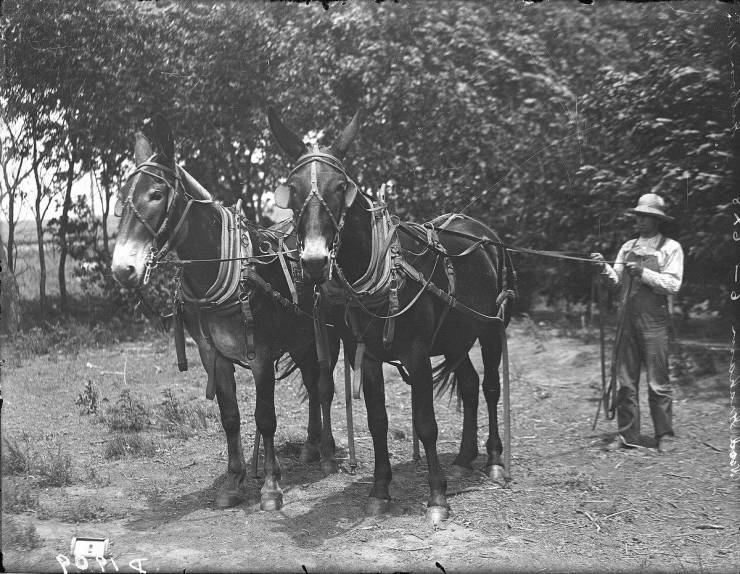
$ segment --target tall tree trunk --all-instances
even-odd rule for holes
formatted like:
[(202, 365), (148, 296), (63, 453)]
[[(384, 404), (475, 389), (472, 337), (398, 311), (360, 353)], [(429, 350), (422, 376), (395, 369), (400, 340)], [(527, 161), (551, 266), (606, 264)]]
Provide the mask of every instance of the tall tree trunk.
[(20, 299), (17, 283), (13, 272), (5, 255), (6, 251), (0, 236), (0, 333), (13, 336), (16, 333), (20, 325), (21, 318)]
[(46, 267), (44, 249), (43, 227), (42, 222), (43, 215), (41, 209), (42, 198), (44, 193), (44, 187), (39, 174), (39, 163), (38, 148), (36, 134), (36, 123), (35, 115), (32, 119), (33, 125), (32, 129), (33, 139), (33, 171), (36, 187), (36, 195), (34, 203), (34, 214), (36, 226), (38, 251), (39, 257), (39, 304), (41, 321), (45, 321), (47, 313), (46, 290)]
[(15, 218), (15, 195), (14, 190), (8, 189), (8, 231), (7, 254), (6, 265), (11, 274), (15, 272), (15, 238), (14, 240), (16, 223)]
[(74, 154), (70, 150), (68, 160), (68, 166), (67, 179), (65, 193), (59, 225), (59, 238), (60, 256), (58, 268), (58, 278), (60, 294), (60, 308), (65, 314), (68, 310), (68, 300), (65, 271), (67, 257), (69, 248), (67, 234), (68, 234), (69, 214), (71, 207), (71, 193), (74, 180)]

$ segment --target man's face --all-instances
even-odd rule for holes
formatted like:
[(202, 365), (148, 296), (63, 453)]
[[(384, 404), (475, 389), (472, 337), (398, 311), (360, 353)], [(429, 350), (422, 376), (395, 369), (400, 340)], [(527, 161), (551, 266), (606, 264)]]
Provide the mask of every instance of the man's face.
[(635, 219), (635, 227), (639, 235), (647, 237), (654, 235), (658, 232), (658, 219), (648, 215), (636, 214)]

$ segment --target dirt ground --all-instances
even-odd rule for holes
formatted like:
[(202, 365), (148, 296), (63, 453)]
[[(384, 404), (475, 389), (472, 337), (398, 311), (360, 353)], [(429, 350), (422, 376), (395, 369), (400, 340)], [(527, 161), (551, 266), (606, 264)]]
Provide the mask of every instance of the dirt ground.
[[(423, 519), (427, 488), (424, 464), (411, 461), (410, 392), (390, 367), (386, 372), (393, 474), (393, 512), (380, 517), (365, 517), (363, 510), (371, 479), (373, 454), (362, 401), (354, 401), (359, 469), (354, 476), (344, 471), (326, 478), (315, 465), (304, 465), (297, 460), (306, 423), (306, 406), (297, 399), (298, 380), (278, 383), (278, 446), (283, 472), (284, 508), (275, 514), (259, 511), (259, 480), (251, 480), (244, 505), (225, 511), (213, 507), (215, 486), (226, 467), (225, 444), (215, 405), (205, 399), (205, 375), (193, 346), (187, 347), (191, 370), (178, 374), (172, 344), (163, 339), (81, 351), (77, 356), (50, 355), (7, 361), (2, 374), (2, 434), (33, 459), (53, 461), (70, 456), (69, 485), (47, 487), (31, 470), (3, 474), (3, 558), (6, 571), (63, 572), (61, 555), (69, 558), (68, 573), (84, 570), (70, 555), (71, 537), (105, 537), (112, 543), (105, 572), (226, 571), (352, 572), (593, 571), (737, 572), (740, 566), (739, 485), (729, 480), (728, 378), (725, 364), (717, 372), (689, 377), (676, 387), (675, 419), (680, 449), (668, 455), (651, 450), (606, 451), (602, 445), (616, 423), (602, 420), (591, 430), (600, 385), (599, 344), (593, 333), (567, 337), (555, 325), (535, 325), (530, 319), (518, 319), (509, 328), (512, 399), (513, 482), (504, 490), (478, 474), (449, 482), (451, 518), (435, 529)], [(75, 400), (89, 381), (99, 392), (102, 409), (110, 415), (123, 388), (146, 406), (150, 424), (137, 434), (151, 449), (110, 457), (114, 434), (100, 416), (82, 413)], [(454, 400), (444, 397), (436, 401), (442, 462), (449, 467), (459, 444), (461, 418)], [(201, 423), (167, 430), (160, 423), (164, 390), (172, 390), (169, 400), (198, 413)], [(254, 387), (247, 371), (238, 370), (245, 451), (252, 451)], [(342, 464), (347, 465), (343, 376), (337, 369), (334, 426)], [(486, 426), (481, 395), (479, 445), (485, 453)], [(644, 423), (652, 431), (643, 395)], [(90, 563), (86, 570), (100, 572), (102, 564)], [(480, 368), (480, 356), (476, 348), (473, 362)]]

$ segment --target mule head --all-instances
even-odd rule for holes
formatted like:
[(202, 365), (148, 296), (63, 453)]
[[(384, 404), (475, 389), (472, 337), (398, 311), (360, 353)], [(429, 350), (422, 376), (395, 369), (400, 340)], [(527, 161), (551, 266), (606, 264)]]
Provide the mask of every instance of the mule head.
[(123, 286), (132, 287), (140, 284), (151, 257), (157, 253), (168, 240), (172, 229), (170, 221), (175, 215), (178, 184), (174, 156), (174, 141), (171, 127), (163, 116), (159, 115), (145, 123), (143, 130), (135, 135), (134, 153), (136, 168), (119, 191), (114, 212), (120, 220), (111, 266), (114, 278)]
[(283, 124), (274, 108), (268, 108), (268, 118), (271, 130), (281, 148), (295, 165), (284, 184), (279, 185), (274, 194), (277, 206), (293, 210), (300, 251), (300, 260), (306, 277), (314, 284), (321, 284), (329, 278), (331, 259), (338, 246), (346, 212), (357, 196), (357, 184), (347, 175), (342, 161), (359, 128), (360, 118), (359, 109), (334, 143), (327, 148), (310, 150), (297, 135)]

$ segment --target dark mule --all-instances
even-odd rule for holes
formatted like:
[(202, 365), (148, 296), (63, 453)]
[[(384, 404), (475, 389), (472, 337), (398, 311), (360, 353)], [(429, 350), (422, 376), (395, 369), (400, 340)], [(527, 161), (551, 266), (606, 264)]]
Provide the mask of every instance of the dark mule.
[[(338, 353), (339, 339), (330, 335), (333, 363), (320, 369), (313, 342), (313, 328), (310, 315), (297, 309), (293, 303), (286, 258), (277, 256), (280, 248), (295, 248), (295, 240), (279, 227), (263, 230), (247, 225), (236, 213), (215, 203), (208, 192), (175, 163), (172, 131), (164, 119), (158, 116), (147, 125), (147, 135), (137, 132), (135, 146), (136, 169), (120, 194), (116, 210), (121, 219), (111, 269), (118, 282), (127, 287), (137, 287), (153, 265), (171, 249), (182, 260), (196, 260), (184, 266), (181, 278), (184, 298), (183, 317), (185, 327), (197, 344), (202, 363), (208, 375), (207, 397), (217, 398), (228, 447), (228, 465), (226, 481), (217, 493), (216, 506), (232, 507), (242, 501), (246, 469), (240, 433), (240, 419), (234, 372), (234, 363), (251, 367), (256, 387), (255, 422), (264, 440), (264, 485), (261, 491), (261, 507), (265, 510), (276, 510), (282, 507), (281, 474), (274, 447), (276, 420), (274, 401), (275, 374), (273, 362), (287, 350), (300, 369), (309, 400), (309, 423), (301, 458), (306, 462), (320, 458), (322, 470), (335, 473), (337, 467), (330, 415), (334, 386), (331, 380), (322, 384), (324, 395), (319, 397), (319, 377), (332, 377), (332, 368)], [(310, 309), (311, 295), (298, 285), (296, 295), (300, 293)], [(237, 259), (247, 251), (253, 256), (242, 262)]]
[[(447, 482), (438, 459), (436, 444), (438, 431), (434, 413), (432, 356), (444, 355), (446, 364), (453, 370), (465, 408), (461, 447), (453, 464), (459, 469), (469, 469), (477, 455), (477, 415), (479, 378), (467, 354), (477, 338), (481, 343), (484, 366), (483, 388), (488, 407), (489, 424), (487, 476), (503, 481), (502, 446), (498, 431), (497, 408), (500, 392), (498, 368), (501, 356), (504, 316), (495, 317), (507, 285), (505, 278), (514, 271), (504, 251), (494, 246), (501, 241), (491, 229), (470, 217), (456, 216), (439, 219), (427, 226), (395, 223), (384, 244), (373, 239), (375, 219), (387, 211), (358, 191), (357, 185), (348, 175), (341, 161), (359, 128), (357, 114), (331, 147), (309, 150), (298, 136), (284, 126), (272, 108), (268, 115), (272, 131), (283, 149), (296, 164), (284, 185), (277, 189), (276, 200), (294, 210), (305, 280), (320, 285), (340, 284), (356, 304), (348, 311), (354, 333), (366, 343), (368, 352), (362, 366), (365, 371), (364, 394), (375, 453), (374, 482), (368, 503), (369, 512), (382, 512), (388, 507), (391, 475), (387, 443), (388, 423), (380, 361), (399, 360), (407, 370), (412, 391), (413, 426), (424, 446), (428, 465), (430, 492), (426, 515), (435, 522), (448, 516), (446, 493)], [(391, 307), (390, 298), (379, 314), (366, 308), (356, 288), (380, 253), (393, 252), (398, 271), (390, 288), (397, 288), (397, 304)], [(388, 309), (398, 309), (389, 338)], [(455, 302), (444, 294), (433, 286), (444, 286), (453, 291)]]

